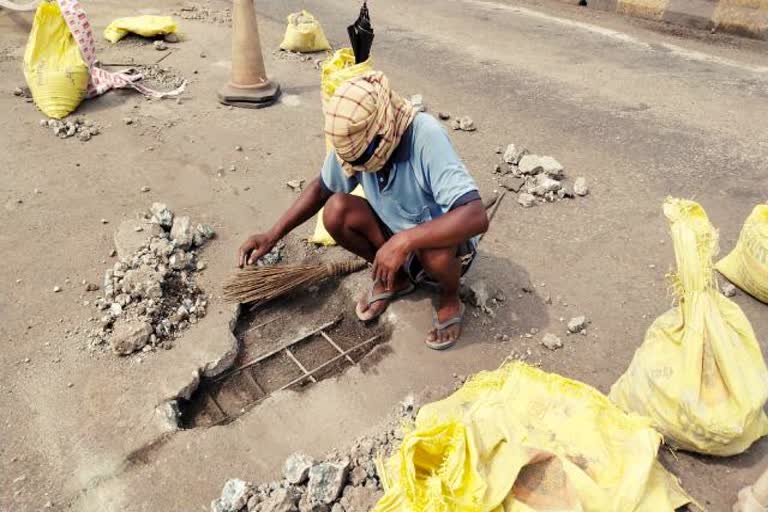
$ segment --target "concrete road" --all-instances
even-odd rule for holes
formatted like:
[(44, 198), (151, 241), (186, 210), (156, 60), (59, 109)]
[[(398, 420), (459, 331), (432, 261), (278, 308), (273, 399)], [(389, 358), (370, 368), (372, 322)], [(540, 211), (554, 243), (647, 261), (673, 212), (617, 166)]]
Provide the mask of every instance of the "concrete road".
[[(9, 92), (22, 83), (21, 58), (31, 16), (0, 14), (0, 155), (3, 228), (0, 234), (0, 364), (0, 510), (37, 510), (50, 500), (56, 510), (120, 511), (203, 510), (230, 476), (256, 480), (275, 476), (284, 457), (299, 448), (319, 455), (374, 428), (406, 393), (426, 391), (434, 397), (452, 385), (454, 376), (497, 366), (511, 350), (530, 353), (543, 367), (607, 390), (626, 367), (646, 328), (671, 302), (664, 275), (675, 263), (660, 205), (668, 194), (700, 200), (720, 231), (723, 250), (732, 248), (744, 218), (768, 192), (768, 46), (758, 42), (684, 32), (555, 3), (466, 0), (375, 2), (371, 6), (376, 35), (374, 60), (403, 94), (422, 93), (430, 110), (473, 117), (478, 132), (450, 134), (485, 194), (494, 191), (495, 147), (513, 142), (561, 160), (569, 176), (586, 176), (592, 189), (588, 198), (523, 209), (509, 200), (498, 213), (472, 277), (494, 279), (510, 298), (494, 319), (472, 319), (460, 348), (445, 354), (429, 353), (421, 343), (430, 319), (427, 296), (392, 308), (396, 323), (391, 352), (368, 371), (353, 370), (337, 381), (326, 381), (301, 394), (276, 397), (229, 426), (167, 434), (153, 408), (190, 382), (195, 371), (231, 348), (226, 336), (227, 310), (216, 303), (209, 318), (168, 351), (123, 359), (88, 351), (82, 327), (95, 312), (82, 304), (81, 279), (98, 281), (109, 262), (113, 226), (158, 200), (216, 225), (220, 238), (205, 254), (210, 264), (202, 283), (213, 294), (232, 267), (235, 249), (246, 234), (266, 227), (294, 199), (284, 181), (315, 176), (324, 153), (317, 71), (312, 65), (271, 55), (281, 39), (285, 14), (304, 6), (320, 18), (333, 45), (345, 45), (345, 26), (355, 18), (356, 3), (337, 0), (259, 1), (260, 21), (269, 70), (285, 87), (284, 103), (262, 112), (218, 108), (213, 92), (227, 77), (230, 29), (224, 24), (182, 21), (187, 38), (164, 63), (191, 80), (184, 103), (148, 102), (129, 92), (111, 93), (82, 105), (81, 112), (105, 127), (89, 144), (58, 140), (37, 125), (41, 114)], [(696, 499), (712, 511), (728, 511), (738, 489), (758, 476), (768, 445), (763, 439), (743, 455), (727, 459), (663, 454), (662, 458)], [(110, 0), (87, 6), (97, 31), (118, 15), (173, 12), (182, 3)], [(564, 318), (585, 314), (593, 321), (586, 338), (567, 338), (564, 350), (549, 352), (534, 338), (521, 337), (532, 328), (562, 334)], [(99, 45), (102, 61), (154, 62), (159, 56), (150, 46), (127, 42), (114, 48)], [(766, 307), (740, 293), (736, 299), (751, 320), (765, 351), (768, 338)], [(235, 161), (245, 171), (218, 176), (217, 169)], [(510, 342), (496, 342), (496, 333), (511, 335)], [(519, 293), (529, 283), (535, 284), (535, 294)], [(219, 11), (228, 4), (213, 0), (209, 6)], [(121, 121), (128, 115), (138, 120), (129, 127)]]

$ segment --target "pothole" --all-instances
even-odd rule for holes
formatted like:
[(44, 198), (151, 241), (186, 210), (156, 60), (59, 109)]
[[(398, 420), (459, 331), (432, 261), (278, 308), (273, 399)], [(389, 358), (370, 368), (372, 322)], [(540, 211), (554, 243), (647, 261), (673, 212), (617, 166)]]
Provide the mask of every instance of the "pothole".
[(217, 377), (203, 380), (189, 400), (179, 400), (180, 427), (186, 429), (219, 425), (231, 422), (274, 393), (286, 389), (301, 390), (319, 381), (338, 376), (352, 366), (360, 364), (367, 354), (389, 338), (389, 330), (382, 322), (366, 326), (355, 318), (354, 303), (349, 293), (335, 283), (327, 283), (316, 290), (292, 296), (255, 311), (244, 311), (234, 332), (240, 342), (241, 350), (232, 368)]

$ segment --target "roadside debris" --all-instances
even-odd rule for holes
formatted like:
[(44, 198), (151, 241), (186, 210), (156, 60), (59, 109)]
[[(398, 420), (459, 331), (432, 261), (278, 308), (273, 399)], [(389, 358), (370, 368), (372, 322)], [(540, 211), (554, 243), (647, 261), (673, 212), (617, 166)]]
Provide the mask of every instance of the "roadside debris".
[(539, 202), (553, 202), (568, 198), (572, 198), (576, 195), (583, 196), (588, 194), (587, 182), (583, 177), (577, 178), (574, 184), (567, 183), (563, 165), (553, 157), (531, 154), (527, 148), (510, 143), (506, 148), (498, 147), (495, 152), (501, 156), (500, 161), (494, 165), (493, 171), (501, 187), (511, 192), (518, 193), (517, 201), (522, 207), (527, 208), (534, 206)]
[(439, 112), (438, 115), (439, 119), (445, 121), (450, 119), (451, 118), (451, 114), (447, 112)]
[(583, 177), (578, 177), (575, 182), (573, 188), (575, 194), (579, 196), (586, 196), (589, 192), (589, 190), (586, 179)]
[(176, 89), (186, 83), (186, 79), (177, 71), (170, 67), (163, 67), (157, 64), (150, 65), (138, 65), (134, 67), (144, 76), (142, 82), (152, 87), (166, 89)]
[(168, 49), (168, 47), (165, 41), (163, 40), (155, 40), (153, 43), (155, 50), (160, 51), (164, 51)]
[(554, 350), (562, 348), (563, 344), (561, 339), (557, 336), (550, 333), (548, 333), (543, 336), (541, 344), (550, 350)]
[(190, 325), (195, 323), (206, 314), (208, 299), (195, 283), (194, 273), (203, 267), (196, 251), (215, 235), (213, 229), (205, 224), (193, 225), (188, 216), (175, 216), (164, 204), (154, 203), (142, 220), (124, 222), (116, 233), (115, 242), (120, 258), (104, 275), (103, 296), (94, 302), (101, 315), (99, 328), (90, 333), (92, 348), (109, 342), (113, 351), (120, 355), (127, 355), (150, 346), (149, 350), (156, 347), (171, 348), (171, 340)]
[(284, 463), (282, 481), (258, 484), (232, 478), (226, 482), (220, 497), (211, 502), (211, 512), (291, 512), (300, 511), (369, 512), (383, 495), (383, 488), (377, 472), (376, 461), (378, 456), (387, 457), (392, 454), (403, 437), (403, 424), (413, 422), (417, 411), (412, 396), (401, 404), (398, 414), (381, 430), (375, 435), (358, 439), (347, 454), (332, 453), (319, 462), (302, 453), (293, 453)]
[(92, 121), (82, 116), (78, 116), (68, 120), (46, 119), (41, 119), (39, 124), (42, 127), (51, 129), (54, 135), (61, 139), (64, 139), (76, 136), (80, 141), (85, 142), (89, 141), (92, 137), (101, 133), (101, 129)]
[(232, 16), (230, 8), (225, 8), (222, 10), (217, 10), (197, 4), (188, 4), (181, 7), (179, 11), (172, 13), (186, 20), (196, 20), (211, 23), (231, 25), (232, 21)]
[(303, 179), (294, 179), (286, 182), (286, 186), (295, 192), (299, 192), (302, 190), (305, 180)]
[(721, 291), (723, 295), (729, 298), (736, 296), (737, 292), (737, 288), (733, 284), (729, 282), (724, 282), (721, 287)]
[(471, 132), (477, 130), (473, 120), (467, 116), (462, 116), (464, 117), (454, 119), (452, 123), (452, 129), (457, 130)]
[(581, 333), (586, 335), (586, 329), (589, 322), (585, 316), (579, 316), (573, 318), (568, 321), (567, 325), (567, 329), (569, 333), (574, 334)]

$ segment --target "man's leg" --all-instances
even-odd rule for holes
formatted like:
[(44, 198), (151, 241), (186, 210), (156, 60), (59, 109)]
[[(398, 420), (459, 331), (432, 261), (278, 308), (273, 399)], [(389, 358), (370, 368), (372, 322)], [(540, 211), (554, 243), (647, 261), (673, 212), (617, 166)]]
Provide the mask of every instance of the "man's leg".
[[(334, 194), (326, 203), (323, 213), (323, 224), (329, 233), (340, 246), (372, 263), (378, 250), (386, 241), (386, 236), (377, 218), (366, 200), (350, 194)], [(390, 301), (382, 300), (369, 304), (367, 295), (360, 299), (357, 310), (359, 318), (365, 321), (378, 317), (387, 307)], [(393, 290), (387, 290), (379, 283), (375, 283), (372, 293), (373, 297), (387, 291), (396, 292), (410, 286), (406, 274), (401, 270), (396, 278)]]
[[(459, 288), (462, 269), (461, 261), (457, 255), (457, 247), (450, 248), (422, 250), (418, 252), (418, 258), (426, 273), (440, 285), (439, 304), (437, 310), (438, 323), (443, 323), (461, 314), (461, 303), (459, 295)], [(439, 331), (433, 328), (428, 334), (427, 341), (431, 343), (446, 343), (455, 342), (461, 334), (462, 326), (460, 322)]]

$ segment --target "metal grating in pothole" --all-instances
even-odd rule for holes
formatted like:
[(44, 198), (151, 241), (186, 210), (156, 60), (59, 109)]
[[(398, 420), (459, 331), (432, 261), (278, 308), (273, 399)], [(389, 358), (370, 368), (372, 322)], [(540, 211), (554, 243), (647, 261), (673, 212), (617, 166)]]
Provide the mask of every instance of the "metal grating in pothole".
[(236, 330), (242, 349), (232, 369), (215, 378), (203, 380), (191, 398), (180, 403), (181, 428), (207, 427), (229, 423), (275, 392), (286, 389), (298, 390), (324, 379), (339, 375), (348, 368), (357, 364), (378, 345), (387, 340), (387, 331), (382, 325), (366, 326), (353, 317), (348, 319), (337, 311), (348, 308), (351, 303), (346, 293), (327, 288), (316, 293), (290, 299), (263, 310), (243, 314)]

